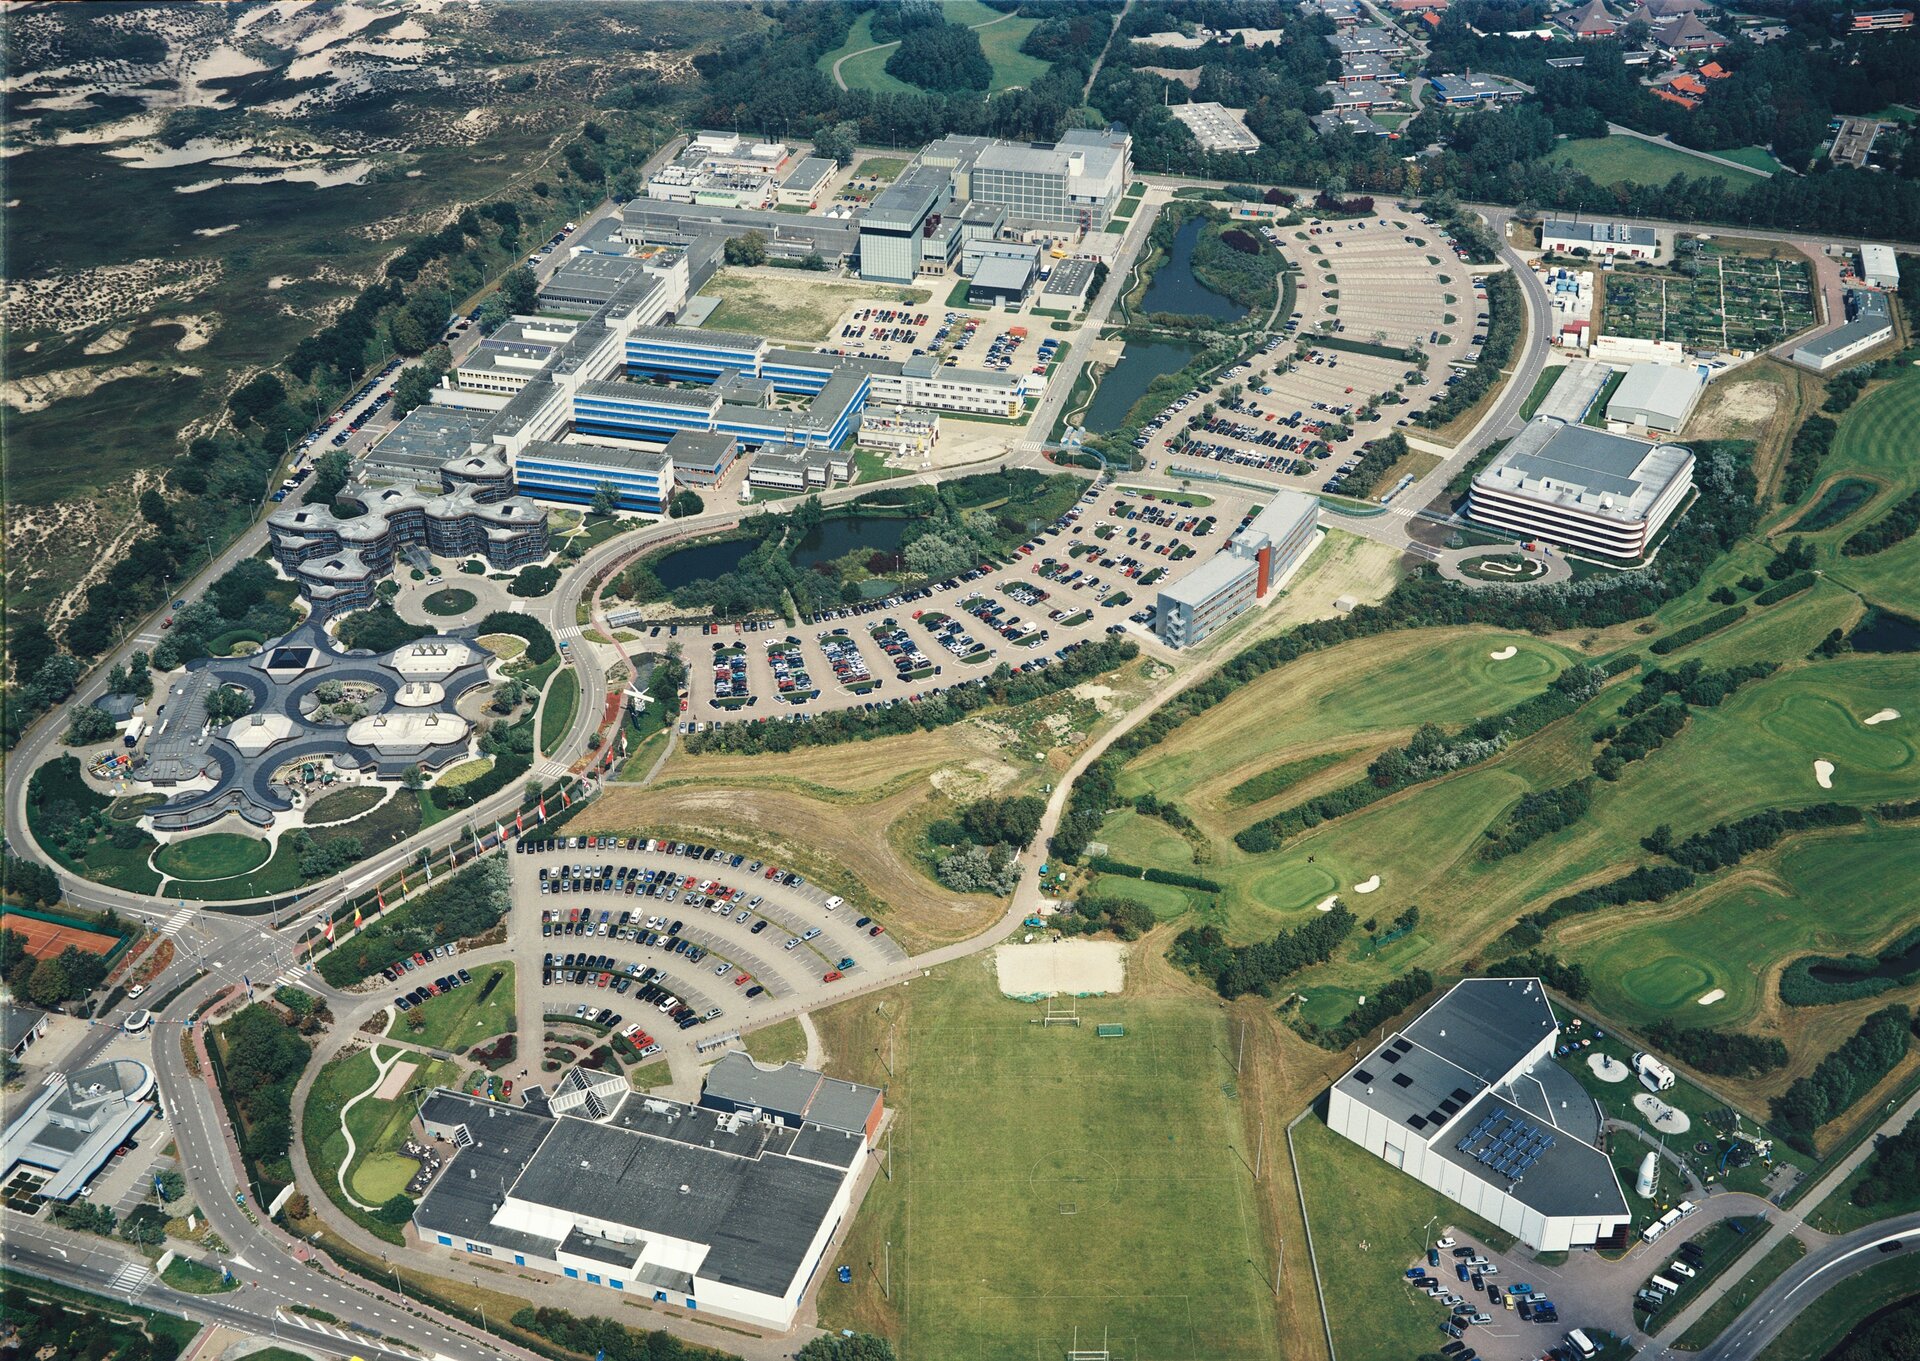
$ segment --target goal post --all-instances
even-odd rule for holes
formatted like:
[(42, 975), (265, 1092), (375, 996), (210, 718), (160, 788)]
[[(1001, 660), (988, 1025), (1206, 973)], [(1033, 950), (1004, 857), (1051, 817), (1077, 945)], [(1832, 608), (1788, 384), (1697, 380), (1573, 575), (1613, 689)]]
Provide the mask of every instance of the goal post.
[(1111, 1361), (1105, 1328), (1103, 1329), (1101, 1345), (1096, 1348), (1091, 1346), (1083, 1348), (1079, 1343), (1077, 1326), (1075, 1327), (1072, 1345), (1066, 1354), (1066, 1361)]
[(1044, 1014), (1040, 1017), (1032, 1018), (1032, 1022), (1047, 1027), (1059, 1025), (1079, 1026), (1082, 1022), (1077, 1009), (1077, 999), (1068, 999), (1062, 1002), (1050, 997), (1046, 1001)]

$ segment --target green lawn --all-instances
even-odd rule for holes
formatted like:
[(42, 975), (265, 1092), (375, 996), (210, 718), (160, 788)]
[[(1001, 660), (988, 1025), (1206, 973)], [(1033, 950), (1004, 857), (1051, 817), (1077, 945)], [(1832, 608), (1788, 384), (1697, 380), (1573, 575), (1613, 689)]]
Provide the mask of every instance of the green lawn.
[[(902, 1321), (902, 1353), (958, 1360), (1059, 1357), (1078, 1329), (1082, 1341), (1105, 1333), (1116, 1356), (1279, 1358), (1270, 1287), (1272, 1256), (1260, 1227), (1251, 1177), (1235, 1146), (1243, 1139), (1227, 1026), (1216, 1006), (1185, 999), (1113, 998), (1082, 1006), (1090, 1021), (1124, 1023), (1125, 1039), (1097, 1039), (1093, 1026), (1045, 1028), (1028, 1024), (1037, 1008), (1000, 998), (986, 970), (955, 967), (914, 981), (912, 1005), (896, 1041), (901, 1061), (888, 1103), (906, 1114), (892, 1140), (893, 1180), (877, 1180), (841, 1257), (878, 1293), (884, 1239), (891, 1239), (891, 1300)], [(840, 1327), (851, 1296), (830, 1282), (821, 1298), (822, 1324)]]
[(1920, 372), (1909, 372), (1866, 396), (1843, 417), (1833, 450), (1822, 472), (1857, 472), (1886, 484), (1886, 492), (1829, 531), (1809, 537), (1822, 546), (1822, 566), (1838, 583), (1861, 592), (1874, 602), (1909, 615), (1920, 614), (1920, 534), (1871, 557), (1847, 558), (1838, 552), (1840, 542), (1881, 517), (1920, 483), (1920, 469), (1911, 452), (1920, 445)]
[(540, 749), (543, 756), (552, 756), (565, 742), (579, 699), (579, 683), (577, 675), (570, 666), (562, 669), (553, 679), (541, 709), (540, 720)]
[(804, 1059), (807, 1048), (805, 1035), (798, 1019), (788, 1019), (754, 1031), (744, 1037), (743, 1043), (749, 1055), (761, 1064), (776, 1065)]
[[(1515, 1241), (1413, 1178), (1389, 1168), (1355, 1144), (1332, 1132), (1316, 1115), (1310, 1115), (1291, 1130), (1307, 1206), (1320, 1283), (1326, 1302), (1336, 1355), (1343, 1357), (1413, 1357), (1436, 1350), (1445, 1339), (1436, 1328), (1446, 1310), (1406, 1284), (1403, 1271), (1423, 1262), (1429, 1235), (1464, 1237), (1502, 1251)], [(1295, 1261), (1290, 1270), (1306, 1271), (1306, 1263)]]
[[(354, 1161), (346, 1170), (355, 1195), (363, 1202), (376, 1205), (402, 1189), (416, 1165), (396, 1153), (407, 1134), (415, 1106), (410, 1093), (457, 1082), (460, 1065), (450, 1061), (423, 1060), (398, 1100), (384, 1101), (368, 1096), (356, 1103), (346, 1117), (354, 1138)], [(309, 1161), (327, 1197), (344, 1213), (376, 1236), (396, 1245), (404, 1242), (399, 1227), (376, 1220), (347, 1201), (334, 1174), (347, 1158), (347, 1138), (341, 1128), (340, 1111), (346, 1102), (375, 1083), (378, 1069), (369, 1050), (328, 1063), (317, 1076), (303, 1114), (301, 1135)]]
[(1760, 1355), (1756, 1361), (1804, 1361), (1825, 1356), (1843, 1340), (1851, 1330), (1877, 1311), (1915, 1295), (1917, 1286), (1912, 1262), (1898, 1258), (1873, 1265), (1840, 1281), (1812, 1300), (1799, 1303), (1793, 1320)]
[[(1006, 15), (974, 0), (942, 0), (947, 21), (977, 28), (983, 52), (992, 66), (990, 92), (1032, 84), (1048, 71), (1050, 63), (1022, 53), (1019, 49), (1038, 19)], [(898, 44), (889, 44), (873, 51), (862, 51), (874, 46), (870, 16), (863, 14), (856, 20), (845, 43), (817, 59), (816, 67), (831, 78), (835, 62), (859, 51), (840, 69), (846, 88), (877, 93), (923, 93), (918, 87), (901, 81), (886, 71), (886, 62)]]
[(1730, 150), (1724, 150), (1713, 153), (1723, 158), (1735, 161), (1751, 168), (1771, 174), (1782, 171), (1782, 166), (1767, 149), (1758, 145)]
[(1684, 1350), (1700, 1350), (1716, 1339), (1763, 1290), (1806, 1254), (1805, 1244), (1797, 1237), (1788, 1237), (1770, 1250), (1753, 1271), (1720, 1297), (1673, 1345)]
[(201, 901), (233, 901), (291, 891), (306, 881), (299, 867), (300, 854), (294, 847), (290, 838), (283, 837), (270, 860), (253, 871), (229, 878), (199, 882), (170, 880), (166, 888), (167, 895)]
[(229, 833), (207, 833), (164, 845), (154, 856), (155, 865), (169, 875), (186, 880), (208, 880), (225, 879), (244, 874), (268, 863), (272, 845), (263, 839)]
[(1920, 1187), (1908, 1186), (1904, 1194), (1879, 1205), (1864, 1208), (1853, 1203), (1852, 1194), (1856, 1186), (1868, 1179), (1874, 1168), (1874, 1159), (1870, 1158), (1858, 1168), (1824, 1201), (1808, 1215), (1808, 1222), (1819, 1231), (1836, 1234), (1847, 1233), (1873, 1223), (1920, 1210)]
[[(906, 168), (909, 162), (906, 158), (898, 157), (875, 156), (864, 158), (857, 163), (854, 173), (857, 177), (865, 179), (890, 180), (897, 178)], [(861, 23), (866, 22), (866, 16), (862, 16)]]
[(1566, 365), (1547, 365), (1521, 406), (1521, 415), (1523, 419), (1531, 419), (1559, 379)]
[(430, 615), (446, 617), (457, 616), (473, 608), (478, 599), (473, 592), (457, 587), (444, 587), (429, 594), (422, 599), (421, 606)]
[(238, 1280), (229, 1281), (222, 1270), (182, 1257), (177, 1257), (160, 1276), (167, 1286), (186, 1293), (204, 1295), (230, 1291), (239, 1288)]
[[(513, 963), (486, 965), (472, 973), (472, 982), (421, 1003), (396, 1018), (389, 1032), (394, 1038), (436, 1049), (459, 1052), (513, 1028), (515, 1000), (515, 971)], [(457, 957), (447, 968), (457, 968)]]
[(1750, 177), (1676, 148), (1659, 146), (1630, 137), (1613, 136), (1593, 139), (1576, 139), (1560, 143), (1547, 159), (1555, 164), (1566, 164), (1604, 185), (1632, 182), (1654, 185), (1665, 185), (1677, 173), (1693, 178), (1717, 176), (1738, 183), (1733, 187), (1745, 187)]

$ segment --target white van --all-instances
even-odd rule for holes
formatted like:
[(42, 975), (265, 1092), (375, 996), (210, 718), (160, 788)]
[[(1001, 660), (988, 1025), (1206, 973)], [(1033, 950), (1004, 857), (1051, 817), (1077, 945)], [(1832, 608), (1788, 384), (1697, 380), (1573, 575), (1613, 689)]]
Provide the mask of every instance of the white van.
[(1565, 1333), (1565, 1340), (1582, 1359), (1597, 1357), (1598, 1349), (1581, 1329), (1576, 1328)]
[(1668, 1269), (1688, 1279), (1696, 1277), (1697, 1273), (1695, 1269), (1687, 1263), (1677, 1260), (1670, 1263)]
[(1662, 1275), (1656, 1275), (1651, 1278), (1651, 1285), (1670, 1294), (1677, 1294), (1680, 1287), (1677, 1283)]
[(825, 909), (829, 912), (834, 912), (844, 903), (844, 899), (839, 896), (831, 896), (825, 900)]

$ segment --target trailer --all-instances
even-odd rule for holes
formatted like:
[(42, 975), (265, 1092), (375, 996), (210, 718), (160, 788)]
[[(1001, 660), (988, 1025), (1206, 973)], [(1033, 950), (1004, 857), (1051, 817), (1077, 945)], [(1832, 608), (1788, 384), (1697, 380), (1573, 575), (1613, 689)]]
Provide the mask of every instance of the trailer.
[(126, 721), (122, 726), (122, 740), (125, 747), (130, 748), (135, 747), (148, 728), (147, 721), (143, 716), (135, 715)]

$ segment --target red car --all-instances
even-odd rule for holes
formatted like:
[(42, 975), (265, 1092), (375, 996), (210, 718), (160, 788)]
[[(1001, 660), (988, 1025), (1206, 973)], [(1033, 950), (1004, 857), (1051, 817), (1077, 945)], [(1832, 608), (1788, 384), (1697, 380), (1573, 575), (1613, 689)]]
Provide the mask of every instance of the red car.
[(741, 973), (734, 978), (733, 982), (736, 987), (742, 986), (749, 981), (750, 975), (745, 973)]
[(504, 1084), (503, 1093), (503, 1097), (511, 1097), (513, 1086), (513, 1082), (509, 1079)]
[(823, 975), (823, 982), (828, 983), (840, 980), (843, 976), (842, 972), (838, 970), (832, 970)]
[(876, 924), (869, 929), (868, 933), (870, 937), (876, 937), (884, 932), (884, 925)]

